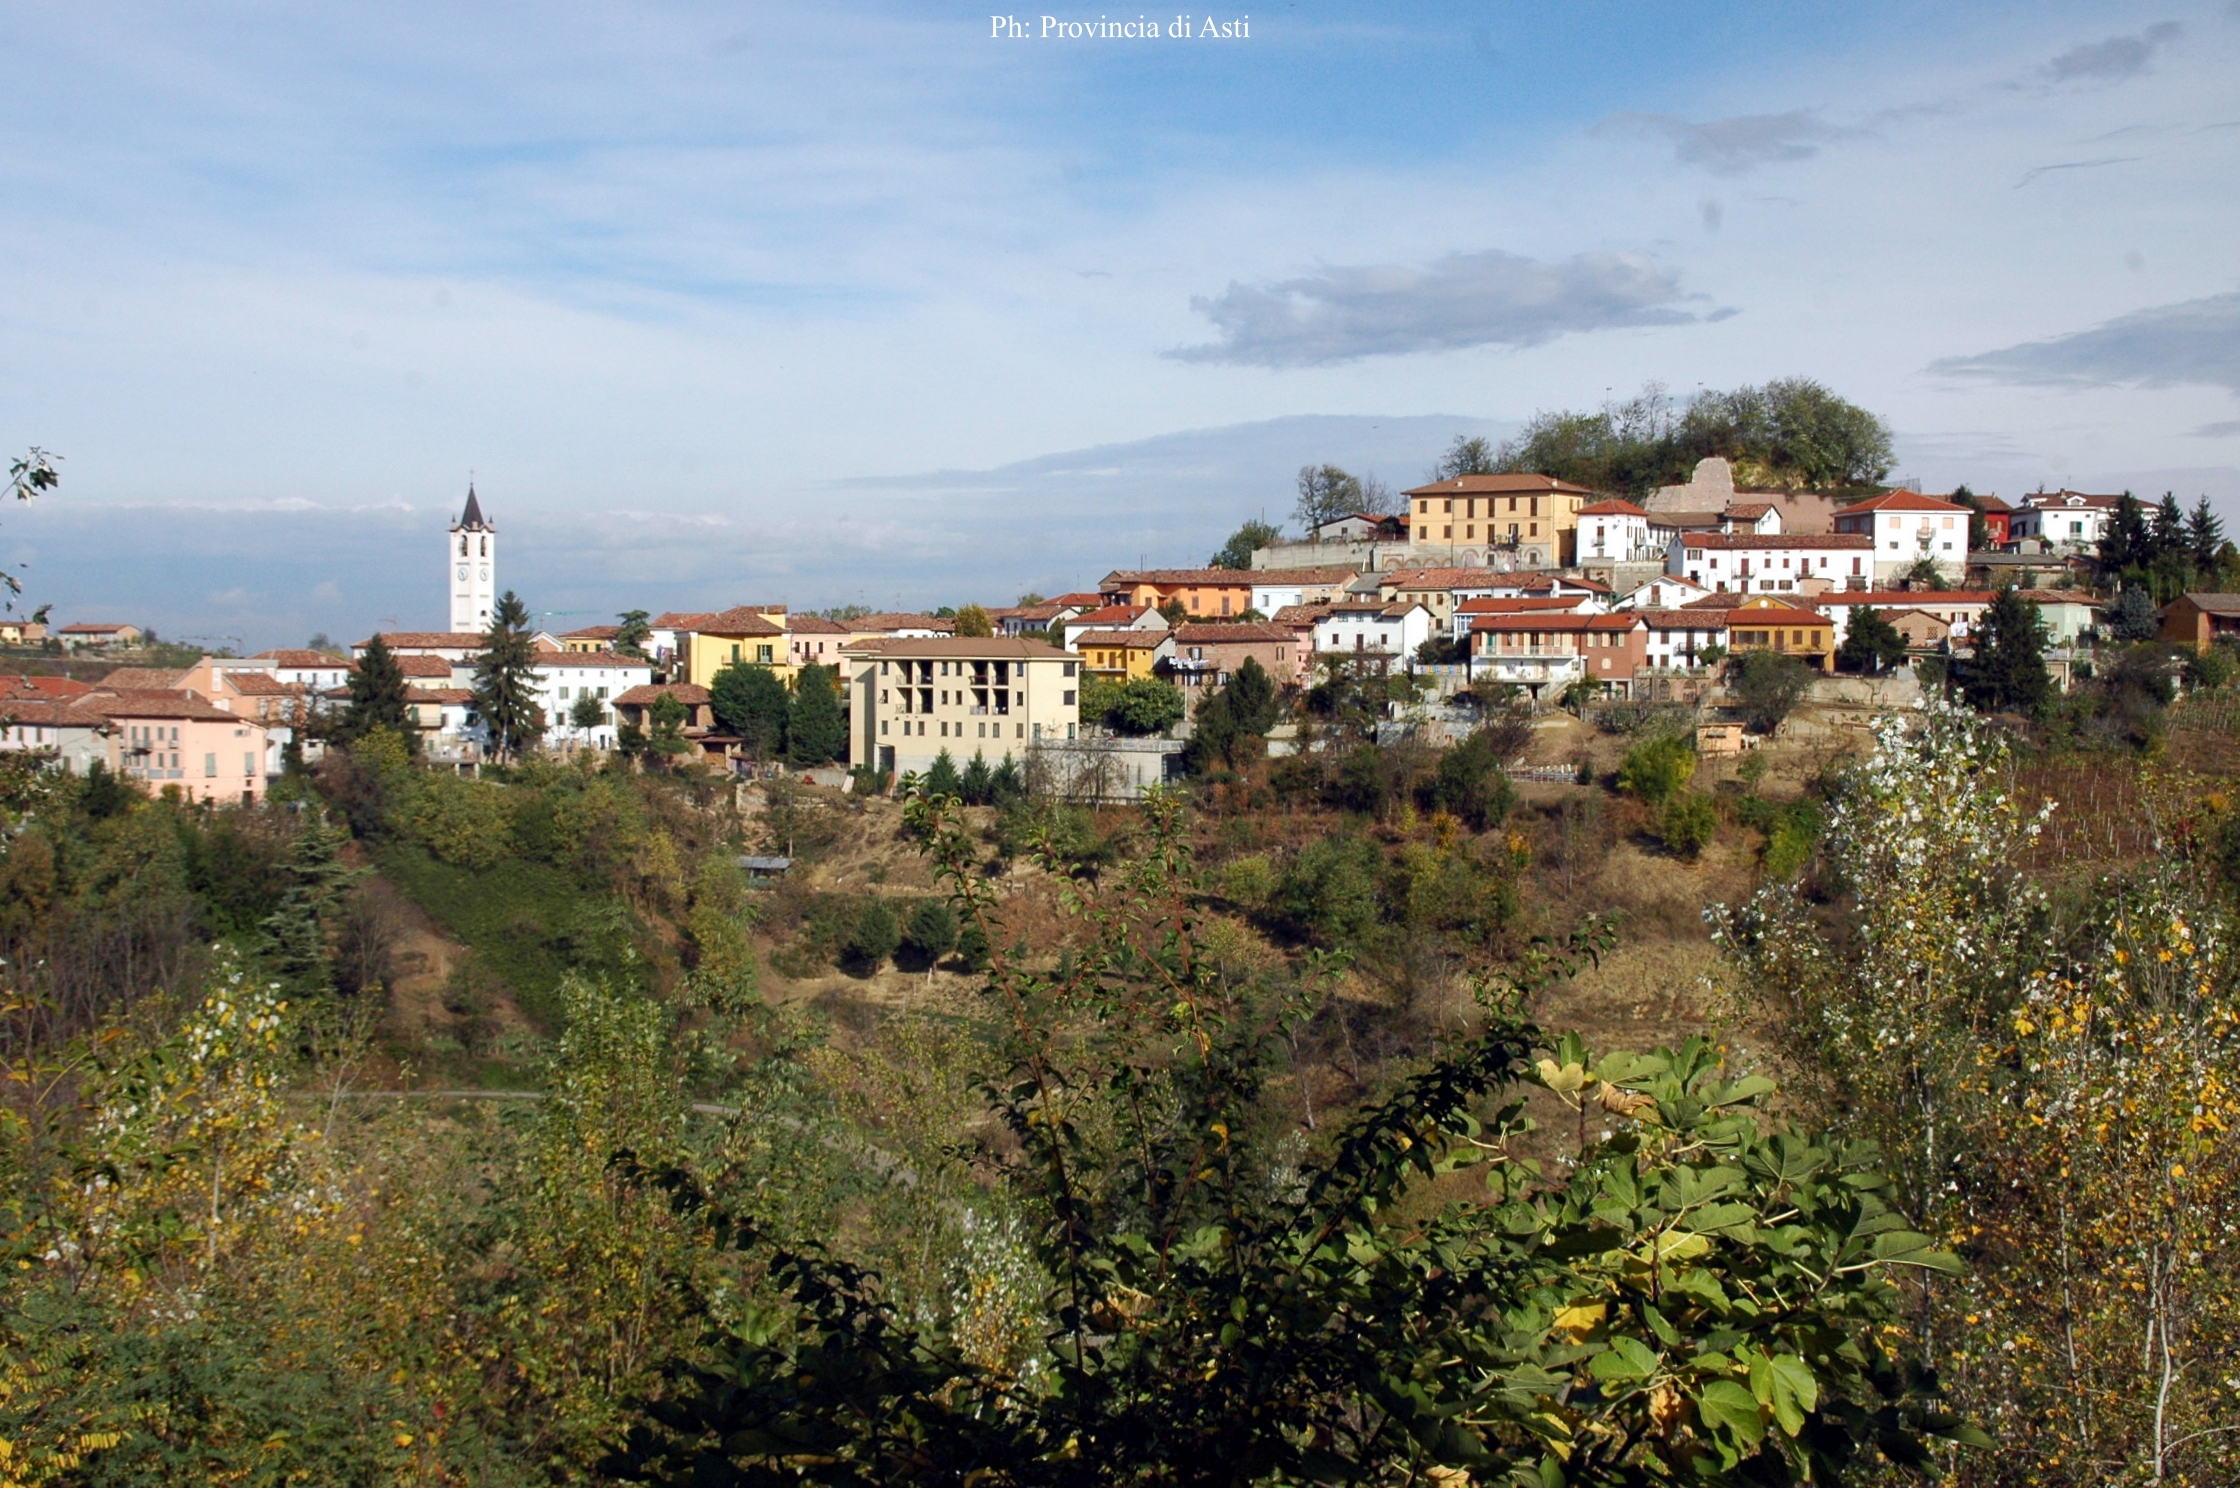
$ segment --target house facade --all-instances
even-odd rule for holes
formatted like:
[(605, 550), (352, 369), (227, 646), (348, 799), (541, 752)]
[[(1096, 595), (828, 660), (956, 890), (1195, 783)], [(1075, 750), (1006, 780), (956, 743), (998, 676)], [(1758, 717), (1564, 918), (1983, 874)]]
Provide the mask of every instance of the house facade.
[(1163, 628), (1083, 631), (1070, 649), (1080, 655), (1086, 672), (1114, 682), (1125, 682), (1152, 677), (1160, 662), (1172, 656), (1175, 644), (1174, 631)]
[(1253, 578), (1251, 608), (1267, 618), (1288, 607), (1327, 602), (1344, 594), (1348, 585), (1359, 576), (1355, 569), (1343, 567), (1254, 571)]
[(1776, 599), (1761, 597), (1740, 603), (1726, 615), (1729, 650), (1737, 656), (1760, 649), (1795, 656), (1824, 671), (1832, 671), (1836, 645), (1832, 620), (1818, 610), (1791, 605)]
[(1639, 614), (1532, 613), (1488, 615), (1472, 622), (1472, 674), (1529, 689), (1537, 699), (1548, 700), (1580, 680), (1589, 680), (1608, 692), (1629, 696), (1636, 673), (1647, 660), (1647, 628)]
[(1078, 738), (1082, 658), (1031, 638), (896, 639), (850, 653), (846, 673), (849, 702), (849, 764), (897, 773), (928, 770), (944, 749), (961, 765), (980, 753), (993, 765), (1008, 757), (1023, 760), (1035, 743)]
[(1267, 622), (1191, 622), (1172, 631), (1171, 649), (1159, 669), (1185, 691), (1186, 696), (1225, 686), (1246, 659), (1255, 660), (1277, 686), (1304, 680), (1309, 650), (1290, 628)]
[(1788, 593), (1812, 594), (1834, 589), (1871, 587), (1874, 556), (1871, 537), (1854, 534), (1741, 534), (1701, 533), (1675, 538), (1668, 552), (1666, 572), (1716, 593), (1757, 594)]
[(102, 716), (108, 723), (108, 765), (113, 771), (142, 783), (153, 794), (173, 787), (190, 800), (248, 806), (264, 799), (267, 778), (265, 727), (258, 721), (219, 709), (201, 697), (186, 693), (149, 691), (95, 692), (77, 701), (76, 711)]
[(1239, 616), (1252, 607), (1256, 572), (1222, 568), (1113, 571), (1100, 583), (1100, 594), (1108, 605), (1147, 606), (1156, 610), (1178, 600), (1191, 618), (1216, 619)]
[(2161, 609), (2158, 639), (2204, 651), (2221, 640), (2240, 640), (2240, 594), (2206, 593), (2185, 593)]
[(1633, 562), (1661, 556), (1661, 550), (1652, 547), (1649, 514), (1642, 508), (1626, 500), (1603, 500), (1581, 507), (1577, 514), (1577, 556), (1581, 564)]
[(1407, 491), (1411, 537), (1419, 558), (1442, 556), (1457, 566), (1486, 566), (1496, 554), (1506, 556), (1510, 566), (1530, 568), (1568, 566), (1577, 562), (1577, 522), (1580, 509), (1597, 499), (1589, 488), (1533, 472), (1451, 477)]
[(2035, 540), (2053, 551), (2075, 553), (2097, 549), (2123, 500), (2121, 495), (2091, 494), (2064, 489), (2056, 492), (2038, 492), (2027, 495), (2009, 517), (2008, 530), (2013, 541)]
[(1873, 572), (1876, 583), (1892, 583), (1924, 560), (1934, 563), (1940, 571), (1958, 578), (1967, 571), (1971, 509), (1952, 502), (1906, 490), (1898, 490), (1841, 509), (1834, 518), (1837, 533), (1870, 538), (1874, 550)]
[(1321, 610), (1315, 622), (1314, 647), (1318, 658), (1326, 659), (1339, 654), (1404, 663), (1412, 662), (1418, 647), (1433, 635), (1430, 611), (1417, 601), (1372, 599), (1334, 602)]

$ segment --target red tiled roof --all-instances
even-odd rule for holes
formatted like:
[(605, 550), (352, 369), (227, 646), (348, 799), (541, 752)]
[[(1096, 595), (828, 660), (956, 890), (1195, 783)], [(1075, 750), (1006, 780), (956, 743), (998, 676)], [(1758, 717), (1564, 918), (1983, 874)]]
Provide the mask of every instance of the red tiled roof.
[[(878, 653), (883, 657), (1014, 661), (1047, 660), (1078, 661), (1078, 656), (1041, 641), (1023, 637), (964, 638), (946, 637), (915, 638), (898, 637), (886, 641)], [(1162, 636), (1164, 632), (1147, 633)]]
[(422, 677), (437, 677), (448, 678), (452, 675), (453, 667), (451, 662), (441, 657), (419, 654), (396, 656), (395, 661), (401, 674), (407, 678)]
[(126, 624), (79, 622), (66, 625), (59, 628), (59, 634), (110, 634), (137, 628)]
[(1048, 602), (1052, 604), (1075, 607), (1086, 606), (1093, 608), (1102, 604), (1102, 595), (1094, 592), (1071, 592), (1052, 597)]
[(1682, 629), (1699, 630), (1724, 628), (1728, 619), (1727, 608), (1707, 609), (1642, 609), (1635, 612), (1650, 629)]
[(1557, 493), (1593, 495), (1589, 488), (1538, 473), (1506, 473), (1455, 477), (1407, 490), (1404, 494), (1412, 496)]
[(594, 625), (565, 632), (561, 638), (565, 640), (611, 640), (619, 634), (620, 626), (610, 625)]
[(1838, 509), (1835, 514), (1838, 518), (1864, 513), (1888, 511), (1913, 512), (1965, 513), (1968, 509), (1952, 502), (1905, 490), (1898, 490)]
[(1173, 639), (1173, 633), (1167, 630), (1099, 629), (1082, 632), (1073, 640), (1075, 649), (1091, 646), (1131, 649), (1155, 649)]
[(298, 669), (337, 666), (345, 664), (345, 659), (326, 652), (305, 648), (277, 648), (258, 653), (247, 659), (269, 661), (278, 666)]
[(74, 705), (79, 711), (96, 713), (109, 718), (164, 718), (203, 721), (255, 722), (245, 717), (219, 709), (198, 695), (169, 691), (130, 689), (112, 692), (105, 688), (77, 700)]
[(1532, 614), (1489, 615), (1474, 620), (1470, 628), (1475, 632), (1623, 632), (1632, 630), (1642, 623), (1638, 612), (1593, 615), (1568, 612), (1547, 612)]
[(1227, 623), (1191, 622), (1180, 626), (1173, 633), (1178, 642), (1204, 644), (1289, 643), (1295, 639), (1294, 632), (1280, 625), (1263, 622), (1231, 622)]
[(928, 630), (945, 633), (953, 632), (955, 623), (952, 619), (917, 613), (890, 612), (865, 616), (847, 623), (852, 631), (859, 634), (870, 632), (892, 632), (905, 629)]
[(696, 633), (729, 636), (733, 635), (765, 637), (785, 634), (784, 627), (768, 621), (757, 607), (737, 606), (722, 612), (693, 617), (693, 623), (679, 627)]
[(408, 692), (408, 700), (414, 702), (432, 702), (442, 705), (467, 705), (473, 703), (475, 695), (471, 689), (459, 688), (415, 688)]
[(1396, 569), (1374, 576), (1380, 588), (1403, 589), (1449, 589), (1463, 585), (1475, 585), (1488, 579), (1498, 582), (1504, 576), (1488, 568), (1451, 566)]
[[(246, 697), (294, 696), (303, 692), (302, 684), (283, 682), (268, 673), (244, 670), (223, 672), (226, 685), (235, 694)], [(445, 676), (450, 673), (446, 667)]]
[(70, 677), (38, 674), (20, 674), (12, 677), (0, 677), (0, 689), (4, 689), (5, 695), (13, 697), (33, 697), (59, 700), (77, 697), (94, 690), (94, 685)]
[[(479, 650), (483, 643), (483, 634), (468, 632), (382, 632), (379, 637), (392, 652), (404, 649), (425, 651), (448, 649), (460, 649)], [(359, 649), (370, 643), (370, 638), (353, 648)]]
[(1829, 624), (1829, 617), (1817, 611), (1777, 601), (1769, 604), (1756, 601), (1746, 601), (1735, 606), (1728, 614), (1728, 624), (1778, 623), (1783, 625), (1816, 624)]
[(1755, 521), (1778, 509), (1774, 503), (1737, 503), (1728, 504), (1722, 515), (1733, 520)]
[(1256, 586), (1283, 587), (1293, 585), (1313, 585), (1342, 584), (1356, 577), (1359, 570), (1342, 566), (1316, 567), (1242, 571), (1252, 573)]
[(627, 657), (611, 652), (580, 652), (554, 651), (539, 653), (535, 664), (540, 668), (649, 668), (650, 663), (642, 659)]
[(1313, 625), (1318, 618), (1331, 610), (1328, 603), (1279, 606), (1270, 622), (1279, 626), (1295, 627)]
[(2066, 508), (2072, 500), (2086, 509), (2113, 509), (2123, 500), (2122, 495), (2090, 494), (2064, 489), (2058, 491), (2030, 493), (2023, 498), (2024, 508), (2048, 509)]
[(1687, 535), (1683, 540), (1687, 548), (1724, 551), (1741, 550), (1821, 549), (1873, 549), (1873, 539), (1865, 534), (1805, 534), (1708, 533)]
[(837, 635), (850, 633), (850, 626), (820, 616), (808, 615), (789, 616), (787, 629), (794, 635)]
[(112, 670), (104, 675), (99, 685), (106, 690), (169, 690), (175, 688), (185, 677), (186, 671), (181, 669), (138, 667), (120, 667)]
[(1592, 598), (1586, 595), (1556, 595), (1503, 598), (1490, 596), (1477, 597), (1463, 602), (1456, 608), (1458, 613), (1471, 614), (1519, 613), (1573, 609)]
[(711, 695), (707, 688), (692, 683), (663, 683), (635, 685), (612, 699), (614, 706), (650, 706), (663, 695), (671, 695), (686, 706), (701, 706), (711, 701)]
[(1612, 592), (1610, 586), (1585, 577), (1566, 575), (1531, 574), (1518, 578), (1513, 575), (1500, 576), (1506, 581), (1500, 587), (1511, 587), (1529, 590), (1538, 589), (1556, 590), (1560, 587), (1579, 589), (1592, 593), (1607, 594)]
[(1637, 516), (1647, 517), (1650, 513), (1631, 502), (1621, 499), (1611, 499), (1596, 502), (1580, 508), (1577, 514), (1581, 516), (1600, 515)]
[(1091, 626), (1108, 625), (1125, 625), (1141, 618), (1151, 607), (1144, 606), (1114, 605), (1107, 606), (1072, 617), (1067, 623)]
[(1909, 608), (1931, 603), (1944, 604), (1988, 604), (1996, 597), (1992, 591), (1905, 591), (1883, 590), (1850, 591), (1830, 592), (1817, 598), (1815, 602), (1821, 605), (1868, 606), (1896, 608)]
[(1250, 587), (1259, 571), (1222, 568), (1179, 568), (1175, 569), (1117, 570), (1105, 577), (1107, 592), (1118, 585), (1143, 583), (1208, 587)]

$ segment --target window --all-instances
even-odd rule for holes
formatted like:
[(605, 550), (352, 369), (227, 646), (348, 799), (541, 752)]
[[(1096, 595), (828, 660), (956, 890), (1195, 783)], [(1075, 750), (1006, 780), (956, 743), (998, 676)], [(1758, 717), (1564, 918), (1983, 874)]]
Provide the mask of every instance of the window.
[(243, 757), (243, 772), (245, 776), (253, 776), (256, 772), (256, 757), (253, 752), (245, 751)]
[(205, 777), (214, 777), (218, 774), (217, 765), (217, 756), (215, 752), (208, 752), (205, 757)]
[(1068, 706), (1072, 706), (1076, 704), (1076, 690), (1066, 690), (1062, 692), (1062, 704)]

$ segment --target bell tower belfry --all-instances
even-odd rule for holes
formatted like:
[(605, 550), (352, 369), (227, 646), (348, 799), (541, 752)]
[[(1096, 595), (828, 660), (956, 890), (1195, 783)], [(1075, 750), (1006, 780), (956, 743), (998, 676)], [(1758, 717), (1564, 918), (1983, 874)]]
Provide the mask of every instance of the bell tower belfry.
[(485, 518), (471, 483), (461, 517), (450, 526), (447, 548), (447, 582), (450, 595), (450, 632), (482, 634), (489, 628), (495, 604), (496, 587), (494, 577), (496, 529)]

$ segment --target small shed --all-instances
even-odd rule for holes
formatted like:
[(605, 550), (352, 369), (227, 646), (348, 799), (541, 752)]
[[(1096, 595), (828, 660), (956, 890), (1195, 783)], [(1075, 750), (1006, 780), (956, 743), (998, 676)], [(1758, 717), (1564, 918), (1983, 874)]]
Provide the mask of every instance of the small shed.
[(1696, 747), (1699, 755), (1710, 756), (1739, 754), (1758, 747), (1761, 741), (1755, 736), (1749, 734), (1740, 722), (1711, 722), (1698, 725), (1696, 732)]
[(791, 868), (792, 858), (784, 856), (741, 855), (735, 859), (735, 864), (755, 879), (772, 879), (784, 876)]

